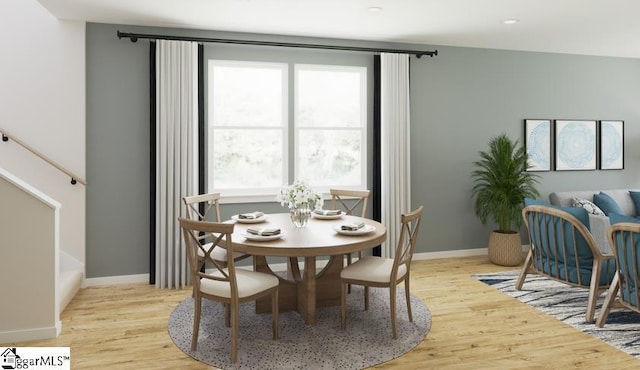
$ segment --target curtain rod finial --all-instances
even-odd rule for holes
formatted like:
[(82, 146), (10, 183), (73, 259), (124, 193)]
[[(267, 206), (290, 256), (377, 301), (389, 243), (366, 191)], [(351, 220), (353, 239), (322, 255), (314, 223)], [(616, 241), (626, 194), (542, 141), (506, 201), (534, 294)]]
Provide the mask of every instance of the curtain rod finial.
[(419, 52), (415, 54), (415, 55), (419, 60), (422, 56), (427, 55), (432, 58), (438, 55), (438, 51), (436, 50), (432, 51), (426, 52)]

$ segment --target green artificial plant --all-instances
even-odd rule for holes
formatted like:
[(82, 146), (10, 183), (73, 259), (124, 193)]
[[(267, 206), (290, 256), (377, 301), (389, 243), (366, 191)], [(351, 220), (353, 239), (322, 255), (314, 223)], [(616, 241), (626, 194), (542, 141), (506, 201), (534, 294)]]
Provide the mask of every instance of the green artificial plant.
[(489, 151), (483, 151), (479, 153), (481, 159), (473, 163), (476, 168), (472, 174), (474, 184), (472, 193), (475, 197), (475, 213), (485, 225), (489, 219), (499, 226), (497, 232), (504, 233), (511, 233), (516, 232), (513, 228), (519, 228), (523, 222), (521, 214), (524, 198), (536, 198), (539, 194), (536, 188), (539, 176), (527, 171), (528, 165), (528, 158), (525, 148), (518, 145), (518, 141), (512, 141), (505, 133), (491, 139), (489, 143)]

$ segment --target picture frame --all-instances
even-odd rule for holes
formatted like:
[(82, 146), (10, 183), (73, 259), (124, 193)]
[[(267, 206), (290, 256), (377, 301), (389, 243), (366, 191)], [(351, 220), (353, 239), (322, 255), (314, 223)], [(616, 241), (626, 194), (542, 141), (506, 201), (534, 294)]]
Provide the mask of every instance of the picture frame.
[(524, 119), (524, 140), (525, 148), (528, 158), (528, 164), (527, 171), (551, 171), (552, 167), (551, 158), (552, 119)]
[(597, 120), (555, 120), (554, 125), (555, 129), (554, 142), (554, 147), (555, 151), (554, 162), (556, 171), (596, 170), (597, 160)]
[(624, 169), (624, 121), (620, 120), (601, 120), (599, 127), (600, 144), (599, 147), (599, 168), (602, 170), (619, 170)]

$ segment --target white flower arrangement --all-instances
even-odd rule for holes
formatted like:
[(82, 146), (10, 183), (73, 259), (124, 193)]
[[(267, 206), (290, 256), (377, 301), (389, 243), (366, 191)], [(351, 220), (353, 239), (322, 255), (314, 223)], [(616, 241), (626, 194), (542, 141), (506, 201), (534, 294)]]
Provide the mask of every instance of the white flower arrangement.
[(284, 185), (277, 197), (277, 201), (279, 201), (282, 206), (288, 205), (289, 208), (296, 208), (306, 202), (311, 209), (318, 209), (322, 208), (323, 202), (321, 195), (313, 191), (313, 190), (305, 181), (297, 180), (291, 185)]

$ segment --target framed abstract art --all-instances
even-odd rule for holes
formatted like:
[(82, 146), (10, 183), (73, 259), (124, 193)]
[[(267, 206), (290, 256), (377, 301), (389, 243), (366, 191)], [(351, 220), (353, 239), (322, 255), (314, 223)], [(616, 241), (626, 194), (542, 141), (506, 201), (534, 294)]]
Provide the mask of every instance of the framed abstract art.
[(561, 171), (570, 170), (596, 170), (597, 142), (597, 120), (555, 120), (555, 170)]
[(599, 127), (600, 131), (600, 163), (599, 168), (603, 170), (615, 170), (624, 169), (624, 121), (618, 120), (602, 120)]
[(524, 119), (525, 129), (525, 138), (524, 140), (526, 151), (528, 158), (528, 166), (527, 171), (551, 171), (551, 127), (552, 121), (548, 119)]

